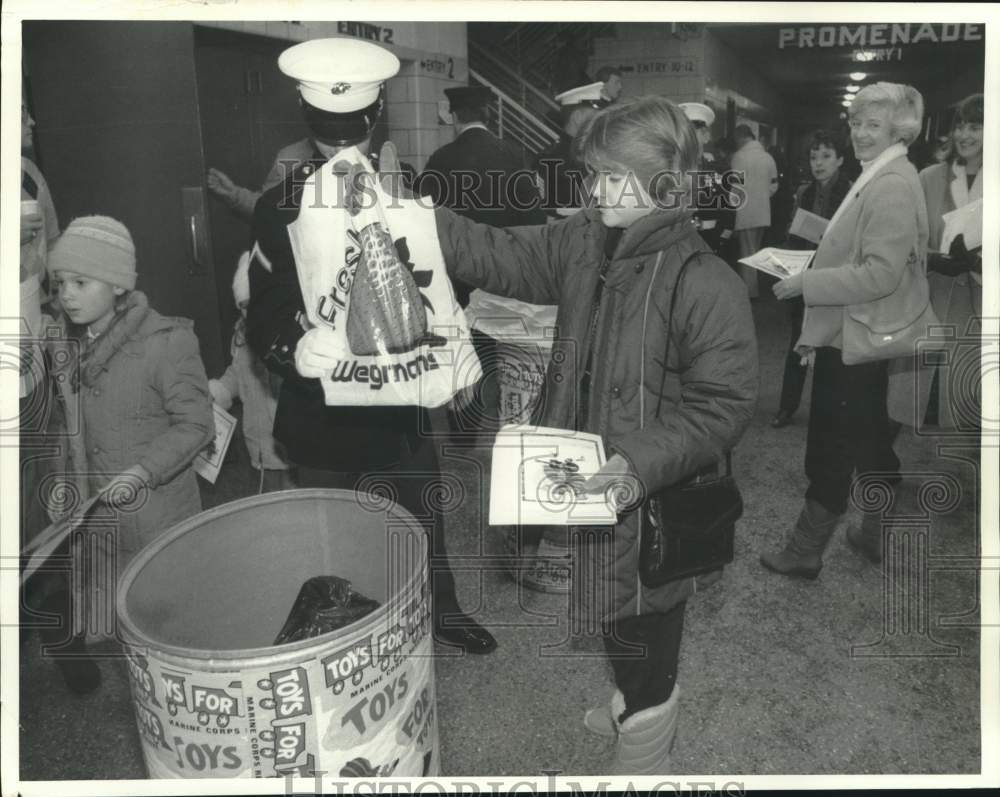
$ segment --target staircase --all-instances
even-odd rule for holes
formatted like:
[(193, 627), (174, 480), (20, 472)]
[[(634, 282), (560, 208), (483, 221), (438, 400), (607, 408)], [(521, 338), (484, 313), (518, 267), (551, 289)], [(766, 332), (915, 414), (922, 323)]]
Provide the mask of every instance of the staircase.
[(488, 86), (493, 90), (496, 100), (491, 104), (494, 127), (493, 132), (500, 138), (515, 142), (524, 152), (525, 157), (528, 161), (559, 138), (558, 130), (533, 114), (520, 103), (477, 71), (470, 69), (470, 76), (475, 84)]
[(566, 36), (573, 37), (579, 48), (589, 51), (593, 37), (613, 35), (613, 23), (477, 22), (468, 24), (468, 51), (471, 78), (478, 84), (490, 86), (498, 98), (495, 106), (498, 135), (515, 141), (529, 153), (536, 154), (558, 138), (560, 126), (559, 107), (553, 98), (551, 78), (560, 47)]
[[(614, 36), (614, 23), (575, 22), (515, 22), (511, 23), (489, 22), (470, 22), (467, 27), (470, 46), (470, 65), (476, 56), (473, 50), (486, 51), (547, 97), (552, 97), (552, 73), (564, 39), (572, 39), (580, 50), (591, 53), (593, 38)], [(491, 77), (489, 70), (481, 65), (474, 67)]]

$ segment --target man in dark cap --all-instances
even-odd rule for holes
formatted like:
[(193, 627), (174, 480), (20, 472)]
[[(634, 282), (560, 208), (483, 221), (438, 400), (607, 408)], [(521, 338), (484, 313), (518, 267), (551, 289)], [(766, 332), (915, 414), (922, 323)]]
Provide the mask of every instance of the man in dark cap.
[[(443, 518), (433, 503), (434, 484), (440, 469), (427, 411), (419, 406), (326, 406), (320, 378), (330, 372), (332, 328), (320, 326), (304, 330), (305, 307), (288, 229), (298, 219), (305, 181), (338, 153), (352, 146), (368, 157), (372, 133), (384, 105), (384, 81), (398, 73), (399, 61), (392, 53), (371, 43), (343, 37), (306, 41), (283, 52), (278, 61), (279, 70), (298, 81), (304, 118), (311, 131), (315, 150), (310, 158), (294, 167), (286, 179), (264, 193), (254, 208), (247, 333), (249, 344), (269, 368), (284, 378), (276, 412), (274, 433), (298, 468), (300, 486), (351, 489), (373, 472), (391, 485), (395, 499), (425, 527), (430, 542), (434, 637), (471, 653), (489, 653), (497, 647), (492, 635), (460, 611), (444, 544)], [(327, 193), (334, 202), (338, 193), (332, 185)]]
[[(414, 186), (415, 192), (475, 221), (498, 227), (542, 224), (546, 221), (533, 175), (518, 150), (497, 137), (487, 127), (494, 92), (487, 86), (465, 86), (446, 89), (455, 132), (454, 140), (435, 151)], [(460, 411), (449, 412), (449, 421), (453, 432), (475, 432), (481, 421), (496, 421), (499, 409), (499, 387), (497, 379), (496, 340), (473, 328), (471, 337), (483, 371), (483, 377), (474, 389), (472, 401)], [(471, 291), (469, 286), (453, 281), (457, 300), (463, 308), (467, 307)]]
[(598, 82), (575, 88), (557, 95), (554, 99), (561, 104), (563, 127), (559, 140), (539, 154), (534, 164), (542, 185), (543, 195), (543, 206), (547, 214), (555, 216), (571, 215), (584, 206), (586, 192), (583, 181), (586, 169), (575, 151), (574, 142), (577, 135), (591, 117), (610, 103), (603, 95), (604, 83)]

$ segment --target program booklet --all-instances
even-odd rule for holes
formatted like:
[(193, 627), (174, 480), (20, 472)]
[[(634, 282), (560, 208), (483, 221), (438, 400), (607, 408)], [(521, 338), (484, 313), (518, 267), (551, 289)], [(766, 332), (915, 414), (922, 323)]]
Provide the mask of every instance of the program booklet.
[(797, 236), (818, 245), (829, 223), (829, 220), (811, 212), (799, 208), (794, 215), (789, 231), (790, 234)]
[(740, 259), (739, 262), (771, 275), (780, 279), (784, 279), (802, 272), (808, 265), (816, 250), (793, 250), (765, 247), (758, 252), (748, 257)]
[(192, 464), (195, 472), (211, 484), (216, 482), (234, 433), (237, 422), (236, 418), (220, 407), (213, 403), (213, 408), (215, 428), (215, 436), (212, 442), (196, 456)]
[(612, 500), (602, 493), (592, 494), (582, 492), (580, 486), (606, 463), (603, 441), (598, 435), (557, 428), (506, 425), (500, 429), (493, 447), (489, 522), (493, 525), (613, 525), (618, 519)]

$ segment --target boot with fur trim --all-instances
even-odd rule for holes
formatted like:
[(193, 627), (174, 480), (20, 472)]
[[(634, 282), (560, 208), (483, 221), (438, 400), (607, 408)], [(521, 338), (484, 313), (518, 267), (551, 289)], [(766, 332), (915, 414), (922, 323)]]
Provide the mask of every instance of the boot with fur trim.
[(610, 702), (586, 711), (584, 719), (584, 724), (587, 729), (596, 734), (607, 737), (616, 737), (618, 730), (612, 712), (612, 705), (617, 701), (622, 707), (624, 712), (624, 697), (621, 692), (616, 690)]
[[(667, 702), (639, 711), (621, 722), (615, 721), (618, 732), (616, 753), (610, 774), (622, 776), (671, 774), (670, 753), (676, 734), (680, 693), (679, 687), (676, 683)], [(611, 702), (612, 715), (619, 718), (625, 709), (624, 700), (620, 693), (616, 693)]]

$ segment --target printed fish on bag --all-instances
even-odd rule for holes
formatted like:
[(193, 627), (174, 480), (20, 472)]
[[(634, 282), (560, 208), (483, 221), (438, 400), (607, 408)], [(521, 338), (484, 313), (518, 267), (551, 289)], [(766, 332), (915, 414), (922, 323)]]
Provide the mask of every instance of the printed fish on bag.
[[(361, 255), (351, 288), (346, 331), (349, 346), (355, 357), (412, 351), (427, 335), (426, 316), (421, 295), (412, 275), (400, 261), (387, 226), (379, 214), (369, 174), (361, 174), (359, 179), (368, 183), (349, 209), (352, 224), (360, 239)], [(363, 203), (371, 203), (373, 207), (364, 207)]]

